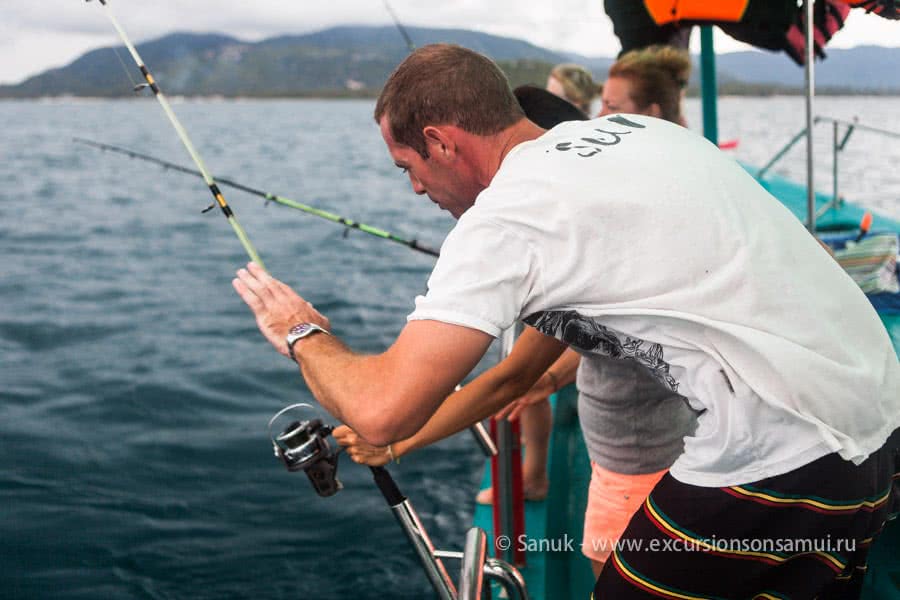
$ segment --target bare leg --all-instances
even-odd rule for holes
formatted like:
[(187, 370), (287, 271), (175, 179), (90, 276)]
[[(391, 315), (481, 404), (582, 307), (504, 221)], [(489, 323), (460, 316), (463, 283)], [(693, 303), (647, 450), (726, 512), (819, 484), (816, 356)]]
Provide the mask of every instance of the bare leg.
[(521, 416), (521, 424), (526, 446), (523, 464), (523, 486), (526, 498), (534, 499), (546, 497), (549, 484), (547, 468), (547, 460), (550, 434), (552, 429), (552, 411), (549, 400), (527, 406)]
[[(546, 497), (549, 486), (549, 481), (547, 469), (547, 457), (549, 445), (549, 439), (552, 428), (552, 409), (548, 399), (540, 402), (526, 406), (520, 415), (522, 431), (525, 442), (525, 454), (523, 462), (523, 492), (526, 500), (541, 500)], [(490, 504), (492, 500), (492, 488), (487, 488), (477, 494), (476, 501), (481, 504)]]

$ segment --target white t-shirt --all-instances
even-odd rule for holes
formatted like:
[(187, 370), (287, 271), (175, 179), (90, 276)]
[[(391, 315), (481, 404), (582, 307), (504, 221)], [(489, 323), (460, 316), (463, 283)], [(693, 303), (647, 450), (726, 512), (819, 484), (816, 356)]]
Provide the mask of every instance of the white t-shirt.
[(446, 239), (425, 296), (419, 296), (410, 319), (436, 320), (478, 329), (496, 336), (519, 318), (581, 351), (638, 360), (701, 413), (696, 434), (685, 439), (685, 451), (670, 470), (679, 481), (700, 486), (738, 485), (785, 473), (834, 451), (858, 464), (879, 447), (900, 423), (900, 367), (885, 329), (866, 297), (796, 218), (730, 158), (700, 136), (668, 122), (636, 115), (621, 115), (559, 125), (536, 140), (518, 145), (507, 155), (490, 186), (481, 193)]

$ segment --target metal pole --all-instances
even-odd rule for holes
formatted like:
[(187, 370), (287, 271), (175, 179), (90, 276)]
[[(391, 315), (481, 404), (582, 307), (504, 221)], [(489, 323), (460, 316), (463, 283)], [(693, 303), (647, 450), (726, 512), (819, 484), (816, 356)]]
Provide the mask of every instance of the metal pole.
[(848, 126), (848, 130), (841, 144), (841, 148), (842, 150), (847, 140), (854, 129), (858, 129), (861, 131), (865, 131), (882, 134), (891, 137), (900, 138), (900, 132), (895, 132), (860, 124), (859, 124), (855, 118), (854, 121), (848, 121), (826, 117), (825, 120), (833, 121)]
[(714, 46), (713, 39), (713, 27), (705, 24), (701, 29), (701, 91), (703, 114), (703, 135), (714, 144), (718, 144), (717, 89)]
[(498, 449), (496, 445), (484, 425), (480, 422), (468, 428), (481, 449), (487, 458), (488, 458), (498, 455)]
[[(484, 575), (488, 580), (495, 581), (502, 586), (508, 600), (529, 600), (529, 596), (525, 582), (519, 570), (504, 561), (495, 558), (487, 557), (483, 566)], [(446, 559), (463, 560), (464, 555), (462, 552), (437, 550), (435, 556)]]
[[(497, 445), (498, 449), (498, 464), (496, 481), (492, 481), (496, 504), (495, 513), (497, 515), (495, 527), (495, 540), (502, 536), (513, 539), (514, 535), (512, 463), (514, 459), (512, 455), (513, 439), (512, 427), (507, 419), (496, 420)], [(501, 557), (509, 563), (514, 563), (514, 555), (513, 544), (508, 544), (506, 549), (497, 548), (498, 555), (502, 553)]]
[(814, 71), (814, 10), (815, 0), (805, 0), (806, 20), (806, 59), (805, 63), (806, 111), (807, 157), (807, 208), (808, 218), (807, 227), (811, 233), (815, 234), (816, 228), (815, 188), (813, 165), (813, 154), (814, 92), (815, 88)]
[(407, 535), (438, 597), (442, 600), (456, 600), (456, 589), (442, 561), (434, 556), (434, 547), (411, 504), (408, 500), (404, 500), (401, 504), (391, 507), (397, 520)]
[(431, 583), (440, 600), (456, 600), (457, 596), (456, 589), (442, 561), (437, 556), (433, 545), (411, 504), (400, 492), (391, 476), (384, 467), (370, 467), (376, 483), (408, 538), (425, 571), (426, 575)]
[(837, 210), (839, 203), (839, 185), (838, 178), (839, 146), (839, 126), (837, 122), (833, 122), (833, 192), (832, 207)]
[[(494, 537), (495, 541), (500, 536), (506, 536), (510, 539), (514, 539), (515, 535), (513, 476), (513, 460), (520, 460), (520, 456), (513, 456), (514, 441), (512, 427), (509, 421), (504, 419), (494, 421), (498, 454), (496, 458), (497, 462), (496, 475), (493, 482), (494, 504)], [(516, 327), (514, 326), (504, 332), (501, 338), (500, 359), (505, 359), (510, 353), (515, 342), (516, 334)], [(506, 550), (496, 549), (508, 563), (515, 563), (514, 544), (509, 544)]]
[(806, 128), (797, 133), (781, 150), (779, 150), (776, 154), (769, 162), (756, 173), (756, 179), (762, 179), (765, 174), (775, 164), (798, 142), (806, 135)]
[[(473, 527), (467, 533), (464, 553), (441, 551), (435, 549), (411, 504), (402, 494), (393, 479), (384, 467), (370, 467), (376, 484), (407, 536), (440, 600), (457, 600), (457, 589), (444, 566), (442, 558), (462, 559), (463, 563), (460, 586), (466, 593), (483, 588), (482, 575), (471, 571), (480, 568), (483, 576), (501, 583), (510, 600), (525, 600), (529, 598), (524, 580), (520, 572), (506, 561), (486, 557), (487, 549), (486, 533), (479, 528)], [(479, 596), (462, 596), (474, 600)]]
[(490, 579), (498, 581), (505, 589), (507, 596), (510, 600), (529, 600), (529, 596), (524, 579), (519, 571), (510, 565), (503, 561), (492, 558), (488, 558), (484, 567), (486, 576)]
[(481, 600), (487, 546), (486, 533), (478, 527), (473, 527), (467, 533), (465, 541), (459, 586), (459, 600)]

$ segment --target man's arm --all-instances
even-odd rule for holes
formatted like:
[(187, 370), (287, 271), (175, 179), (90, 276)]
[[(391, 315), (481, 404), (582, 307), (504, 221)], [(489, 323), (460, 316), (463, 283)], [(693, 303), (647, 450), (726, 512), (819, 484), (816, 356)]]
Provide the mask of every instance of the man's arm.
[[(384, 445), (408, 437), (420, 429), (454, 388), (475, 366), (490, 344), (492, 337), (482, 331), (435, 321), (414, 321), (407, 324), (396, 341), (386, 352), (376, 355), (361, 355), (355, 353), (333, 336), (317, 333), (299, 340), (294, 346), (294, 353), (312, 393), (327, 411), (350, 426), (372, 444)], [(250, 263), (246, 269), (241, 269), (233, 283), (237, 292), (253, 311), (260, 331), (281, 354), (288, 355), (285, 338), (290, 328), (299, 323), (314, 323), (330, 330), (329, 321), (288, 286), (272, 277), (256, 264)]]
[(332, 414), (351, 427), (370, 443), (384, 445), (410, 436), (423, 426), (462, 379), (474, 368), (490, 344), (492, 337), (481, 331), (435, 321), (412, 321), (406, 325), (395, 342), (386, 352), (376, 355), (357, 355), (333, 337), (319, 336), (295, 345), (295, 352), (308, 385), (315, 396)]
[[(447, 397), (427, 423), (413, 435), (392, 445), (393, 456), (397, 457), (445, 438), (488, 417), (529, 390), (534, 383), (560, 355), (567, 346), (557, 340), (528, 327), (516, 342), (509, 356), (458, 391)], [(335, 429), (335, 437), (342, 445), (347, 446), (351, 457), (359, 462), (376, 465), (385, 464), (390, 458), (385, 447), (375, 447), (360, 441), (354, 431), (345, 427)]]

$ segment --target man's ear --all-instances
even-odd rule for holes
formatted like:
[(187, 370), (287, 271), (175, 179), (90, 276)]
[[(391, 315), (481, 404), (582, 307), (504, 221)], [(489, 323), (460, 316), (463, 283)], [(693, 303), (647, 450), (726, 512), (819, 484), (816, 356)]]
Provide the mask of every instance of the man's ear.
[(455, 152), (456, 146), (452, 138), (447, 130), (438, 126), (426, 126), (423, 130), (423, 136), (424, 136), (429, 155), (433, 157), (449, 157)]
[(662, 113), (660, 105), (657, 103), (653, 103), (649, 106), (647, 115), (657, 118), (662, 118)]

